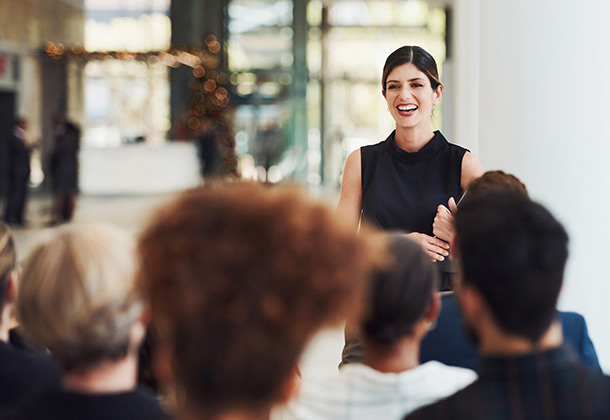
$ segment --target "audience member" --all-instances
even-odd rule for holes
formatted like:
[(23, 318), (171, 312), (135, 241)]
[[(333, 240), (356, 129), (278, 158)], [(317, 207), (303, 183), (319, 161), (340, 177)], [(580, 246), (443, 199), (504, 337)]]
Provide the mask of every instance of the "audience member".
[(476, 374), (470, 370), (446, 366), (437, 362), (419, 363), (419, 348), (421, 340), (433, 326), (439, 311), (438, 271), (419, 245), (401, 235), (392, 236), (391, 252), (395, 261), (390, 270), (375, 278), (369, 292), (368, 307), (360, 324), (364, 346), (364, 362), (351, 364), (341, 369), (337, 376), (325, 381), (304, 381), (299, 396), (290, 406), (289, 417), (298, 420), (367, 419), (398, 419), (417, 408), (453, 394), (476, 379)]
[(248, 184), (232, 184), (206, 187), (185, 192), (158, 212), (140, 238), (139, 247), (141, 266), (139, 277), (143, 288), (151, 299), (153, 319), (159, 338), (156, 363), (159, 379), (177, 389), (178, 419), (267, 419), (273, 407), (290, 399), (297, 384), (297, 363), (305, 346), (314, 333), (327, 324), (339, 321), (356, 308), (361, 301), (365, 283), (372, 271), (385, 257), (385, 248), (377, 236), (362, 232), (358, 234), (324, 206), (310, 202), (296, 190)]
[(144, 419), (151, 420), (163, 418), (159, 405), (151, 394), (136, 388), (136, 373), (138, 348), (145, 334), (147, 313), (142, 300), (134, 289), (135, 267), (133, 241), (123, 232), (110, 226), (94, 225), (90, 226), (73, 226), (60, 232), (57, 237), (36, 247), (25, 260), (17, 305), (17, 314), (25, 334), (34, 341), (47, 347), (62, 367), (64, 374), (62, 387), (49, 388), (32, 397), (20, 408), (18, 419), (90, 419)]
[[(456, 301), (452, 293), (442, 295), (442, 309), (437, 323), (437, 327), (424, 338), (421, 348), (421, 362), (436, 360), (449, 365), (476, 369), (479, 358), (479, 352), (467, 336), (464, 324)], [(579, 313), (559, 312), (565, 342), (573, 347), (586, 365), (601, 370), (594, 346), (589, 336), (585, 320)], [(497, 191), (511, 191), (528, 198), (528, 192), (526, 187), (516, 176), (500, 171), (488, 171), (482, 176), (470, 183), (467, 196), (462, 201), (467, 202), (469, 198), (482, 194)], [(454, 232), (452, 215), (439, 208), (439, 212), (435, 220), (436, 234), (441, 235), (447, 233), (449, 239), (453, 239)]]
[(73, 123), (68, 121), (63, 116), (57, 116), (55, 130), (55, 144), (50, 161), (50, 170), (52, 181), (52, 186), (54, 195), (53, 202), (53, 218), (52, 223), (56, 224), (69, 221), (72, 219), (75, 207), (78, 190), (78, 156), (80, 145), (80, 128)]
[(25, 211), (28, 185), (30, 176), (30, 157), (33, 147), (28, 144), (26, 140), (26, 135), (27, 121), (20, 119), (15, 121), (13, 132), (9, 139), (8, 156), (8, 189), (6, 197), (6, 203), (4, 219), (8, 224), (25, 225)]
[(596, 370), (587, 369), (570, 347), (565, 346), (555, 308), (563, 280), (563, 275), (568, 253), (568, 236), (561, 224), (543, 207), (520, 194), (503, 191), (471, 195), (455, 214), (456, 234), (452, 244), (459, 266), (456, 294), (469, 332), (482, 354), (477, 381), (447, 399), (416, 411), (408, 419), (558, 419), (610, 419), (610, 379)]
[(9, 227), (0, 221), (0, 379), (0, 408), (3, 409), (36, 390), (47, 386), (60, 385), (60, 370), (51, 359), (31, 351), (17, 348), (9, 343), (9, 330), (14, 321), (14, 308), (18, 287), (18, 273), (15, 246)]

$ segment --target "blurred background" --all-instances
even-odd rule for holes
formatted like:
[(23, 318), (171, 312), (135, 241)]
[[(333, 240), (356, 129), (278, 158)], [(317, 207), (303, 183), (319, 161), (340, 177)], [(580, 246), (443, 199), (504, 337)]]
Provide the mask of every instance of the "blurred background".
[[(90, 177), (98, 170), (98, 157), (126, 160), (132, 166), (132, 144), (144, 143), (136, 152), (154, 160), (152, 147), (164, 158), (166, 153), (190, 153), (185, 147), (166, 148), (169, 143), (195, 144), (210, 131), (216, 146), (210, 148), (209, 174), (238, 173), (241, 177), (276, 182), (288, 179), (312, 185), (338, 186), (345, 155), (358, 146), (384, 140), (394, 126), (380, 92), (380, 74), (387, 54), (405, 43), (422, 45), (434, 55), (442, 69), (447, 57), (447, 7), (418, 0), (386, 1), (256, 0), (30, 0), (22, 1), (2, 0), (0, 12), (5, 24), (0, 31), (2, 64), (0, 78), (7, 90), (0, 103), (3, 115), (21, 115), (29, 121), (28, 137), (42, 141), (31, 182), (37, 185), (45, 182), (46, 161), (54, 139), (54, 117), (62, 114), (82, 128), (81, 188), (84, 193), (113, 189)], [(441, 128), (444, 109), (434, 121)], [(139, 185), (121, 185), (116, 187), (139, 189)]]
[(201, 183), (208, 176), (233, 176), (275, 183), (297, 182), (335, 206), (345, 157), (355, 148), (384, 140), (394, 127), (381, 94), (380, 77), (385, 58), (398, 46), (414, 44), (424, 47), (436, 58), (445, 90), (433, 123), (449, 140), (471, 149), (487, 170), (501, 169), (521, 177), (534, 197), (549, 207), (567, 227), (571, 238), (571, 256), (560, 307), (584, 313), (604, 369), (610, 373), (610, 336), (605, 322), (610, 316), (610, 282), (606, 280), (610, 230), (606, 215), (610, 202), (610, 176), (605, 175), (610, 148), (607, 98), (610, 94), (610, 56), (605, 52), (610, 30), (605, 18), (610, 12), (610, 3), (593, 0), (560, 3), (550, 0), (501, 2), (473, 0), (0, 0), (0, 197), (6, 193), (8, 170), (8, 141), (16, 117), (27, 120), (26, 140), (34, 146), (26, 227), (15, 230), (22, 255), (46, 230), (52, 201), (50, 167), (60, 121), (65, 118), (80, 128), (78, 221), (107, 219), (137, 232), (151, 209), (175, 192)]

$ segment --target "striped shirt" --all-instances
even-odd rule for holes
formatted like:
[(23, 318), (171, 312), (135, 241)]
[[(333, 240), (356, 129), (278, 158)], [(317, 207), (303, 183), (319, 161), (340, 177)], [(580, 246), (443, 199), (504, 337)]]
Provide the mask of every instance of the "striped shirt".
[(610, 377), (604, 375), (597, 370), (592, 370), (583, 366), (572, 349), (565, 346), (551, 350), (523, 356), (506, 358), (496, 357), (483, 357), (478, 372), (479, 378), (474, 383), (446, 399), (416, 411), (404, 419), (410, 420), (433, 419), (470, 420), (474, 419), (499, 420), (566, 420), (610, 419)]

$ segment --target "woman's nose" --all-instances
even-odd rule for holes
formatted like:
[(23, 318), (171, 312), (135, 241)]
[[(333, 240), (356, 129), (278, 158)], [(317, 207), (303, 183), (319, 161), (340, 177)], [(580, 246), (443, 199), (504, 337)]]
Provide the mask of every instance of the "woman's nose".
[(411, 91), (409, 87), (403, 87), (400, 91), (400, 99), (410, 99), (412, 95), (411, 96)]

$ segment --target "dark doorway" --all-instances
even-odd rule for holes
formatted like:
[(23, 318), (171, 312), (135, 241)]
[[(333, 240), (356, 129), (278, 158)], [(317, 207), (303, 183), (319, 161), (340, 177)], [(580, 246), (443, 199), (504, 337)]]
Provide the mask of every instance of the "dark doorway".
[(11, 135), (15, 117), (15, 93), (13, 92), (0, 91), (0, 196), (4, 196), (6, 192), (8, 176), (8, 146), (9, 136)]

